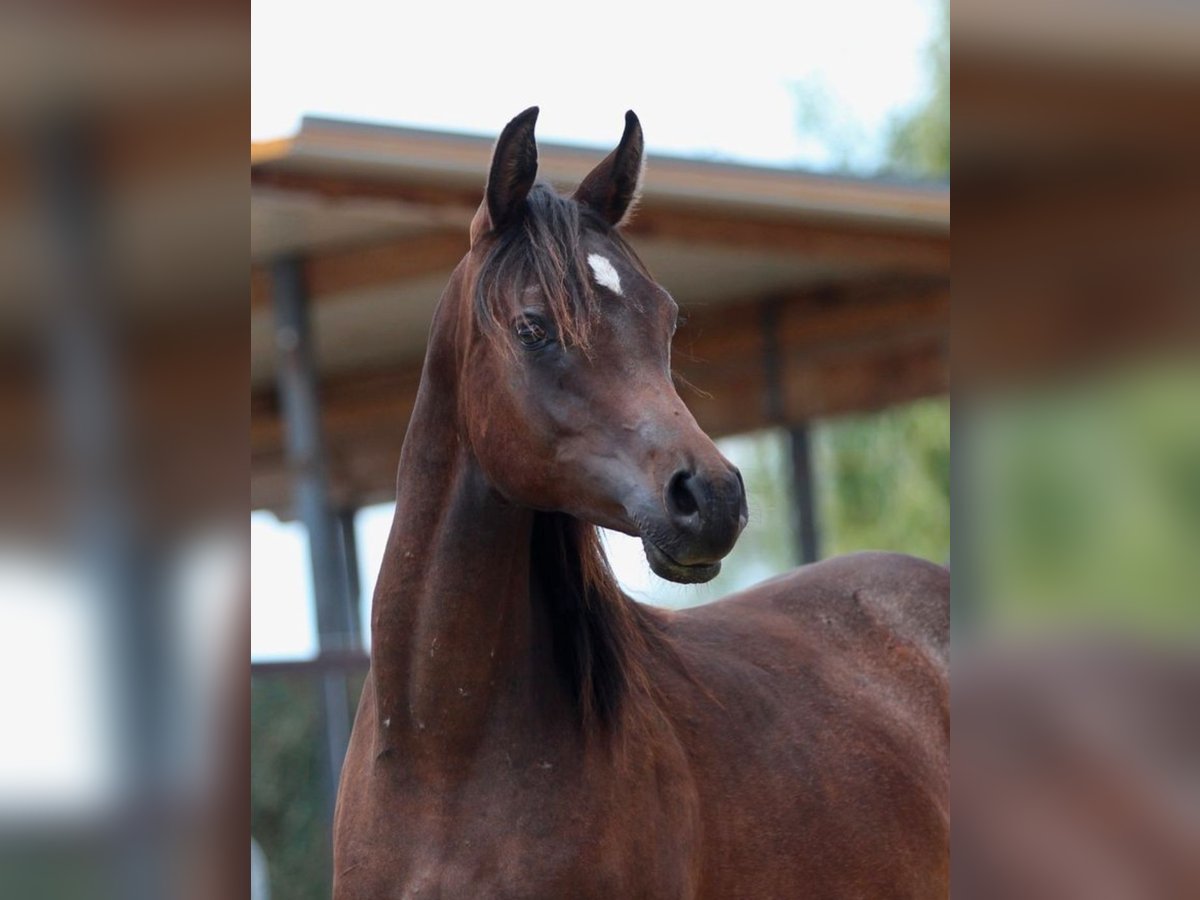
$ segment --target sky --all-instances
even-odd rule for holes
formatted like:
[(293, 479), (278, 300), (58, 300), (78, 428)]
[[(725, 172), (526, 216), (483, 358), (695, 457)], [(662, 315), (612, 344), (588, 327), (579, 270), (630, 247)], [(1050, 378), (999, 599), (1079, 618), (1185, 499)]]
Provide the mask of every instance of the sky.
[(878, 158), (887, 117), (920, 101), (926, 84), (922, 50), (934, 33), (937, 7), (931, 0), (821, 1), (742, 0), (735, 4), (609, 2), (571, 8), (553, 2), (497, 3), (470, 10), (458, 3), (373, 3), (356, 0), (332, 3), (255, 0), (252, 13), (252, 137), (258, 141), (292, 134), (305, 114), (495, 135), (514, 114), (531, 105), (541, 106), (538, 128), (541, 139), (598, 146), (616, 143), (628, 107), (640, 114), (650, 152), (820, 168), (832, 163), (827, 145), (798, 128), (797, 84), (810, 96), (825, 97), (827, 128), (854, 139), (856, 159)]
[[(607, 2), (566, 12), (560, 2), (498, 3), (472, 10), (450, 3), (319, 3), (254, 0), (252, 15), (252, 139), (264, 140), (293, 134), (306, 114), (494, 136), (512, 116), (531, 105), (540, 105), (539, 139), (609, 148), (620, 138), (624, 110), (634, 108), (643, 123), (648, 152), (818, 169), (847, 164), (869, 171), (881, 162), (889, 120), (924, 99), (927, 83), (924, 52), (936, 29), (937, 4), (931, 0), (848, 0), (842, 3), (752, 0), (729, 4)], [(281, 524), (269, 513), (252, 514), (252, 659), (310, 657), (317, 651), (304, 532), (297, 523)], [(713, 598), (699, 588), (683, 594), (650, 574), (638, 541), (615, 534), (606, 539), (611, 561), (626, 590), (638, 597), (681, 606)], [(392, 514), (389, 505), (361, 511), (358, 522), (361, 579), (369, 598)]]

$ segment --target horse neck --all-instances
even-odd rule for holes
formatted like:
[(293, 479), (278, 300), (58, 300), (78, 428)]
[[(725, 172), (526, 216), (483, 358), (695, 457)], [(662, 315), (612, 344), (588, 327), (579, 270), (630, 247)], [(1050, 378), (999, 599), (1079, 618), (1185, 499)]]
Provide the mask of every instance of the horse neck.
[(535, 696), (553, 682), (545, 618), (530, 600), (530, 546), (534, 513), (506, 503), (492, 490), (457, 428), (457, 365), (448, 346), (454, 339), (435, 324), (430, 350), (401, 457), (396, 508), (372, 607), (372, 659), (379, 751), (405, 746), (407, 759), (416, 756), (446, 764), (475, 752), (490, 721), (521, 716), (514, 704), (547, 709), (546, 698)]

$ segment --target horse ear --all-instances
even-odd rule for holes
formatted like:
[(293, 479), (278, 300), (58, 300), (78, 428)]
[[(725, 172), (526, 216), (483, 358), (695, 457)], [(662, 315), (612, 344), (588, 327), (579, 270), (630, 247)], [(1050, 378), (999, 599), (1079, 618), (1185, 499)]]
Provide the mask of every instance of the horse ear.
[(629, 219), (640, 194), (644, 159), (644, 144), (641, 126), (635, 113), (630, 109), (625, 116), (625, 129), (619, 144), (584, 180), (574, 194), (574, 199), (589, 207), (612, 225), (620, 227)]
[(538, 162), (534, 131), (540, 108), (533, 106), (520, 113), (505, 126), (494, 148), (484, 201), (472, 224), (471, 231), (472, 243), (489, 230), (501, 230), (516, 219), (536, 178)]

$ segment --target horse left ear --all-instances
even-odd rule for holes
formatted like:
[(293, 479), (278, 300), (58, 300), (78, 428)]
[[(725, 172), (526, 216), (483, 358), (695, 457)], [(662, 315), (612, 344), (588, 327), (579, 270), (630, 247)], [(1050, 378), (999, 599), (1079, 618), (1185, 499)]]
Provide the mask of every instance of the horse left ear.
[(471, 239), (472, 245), (487, 232), (502, 230), (519, 219), (527, 197), (535, 181), (538, 167), (538, 157), (534, 134), (539, 108), (535, 106), (525, 110), (508, 123), (498, 139), (494, 150), (484, 199), (471, 225)]
[(630, 109), (625, 116), (625, 129), (619, 144), (583, 181), (574, 194), (574, 199), (592, 209), (611, 225), (618, 227), (627, 222), (640, 195), (644, 158), (644, 143), (641, 125), (635, 113)]

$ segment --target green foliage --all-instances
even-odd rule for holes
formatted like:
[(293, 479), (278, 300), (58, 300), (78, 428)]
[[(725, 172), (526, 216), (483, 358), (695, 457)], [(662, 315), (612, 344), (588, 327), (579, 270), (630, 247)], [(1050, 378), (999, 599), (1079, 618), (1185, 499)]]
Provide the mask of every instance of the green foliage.
[(900, 551), (945, 563), (950, 556), (950, 449), (949, 400), (939, 397), (871, 414), (850, 416), (818, 422), (814, 430), (814, 462), (822, 556), (868, 549)]
[(916, 109), (895, 117), (892, 122), (888, 142), (889, 167), (903, 174), (931, 177), (948, 177), (950, 172), (951, 133), (950, 128), (950, 56), (949, 5), (947, 0), (940, 0), (941, 13), (938, 32), (925, 51), (930, 80), (928, 97)]
[(276, 676), (252, 678), (251, 749), (251, 834), (262, 846), (268, 865), (272, 898), (287, 900), (326, 900), (331, 889), (329, 837), (325, 819), (324, 792), (327, 786), (321, 775), (319, 696), (316, 685), (307, 678)]

